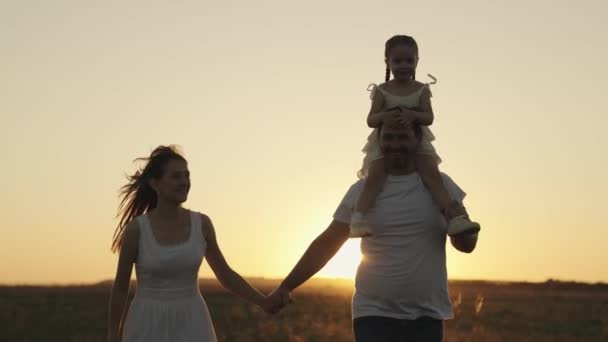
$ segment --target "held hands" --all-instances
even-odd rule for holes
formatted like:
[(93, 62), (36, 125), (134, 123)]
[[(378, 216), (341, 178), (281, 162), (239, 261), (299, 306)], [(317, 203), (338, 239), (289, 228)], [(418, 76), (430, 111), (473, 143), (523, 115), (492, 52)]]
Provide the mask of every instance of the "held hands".
[(290, 303), (293, 302), (293, 298), (289, 290), (283, 286), (279, 286), (268, 295), (265, 299), (260, 307), (268, 314), (275, 314), (277, 313)]

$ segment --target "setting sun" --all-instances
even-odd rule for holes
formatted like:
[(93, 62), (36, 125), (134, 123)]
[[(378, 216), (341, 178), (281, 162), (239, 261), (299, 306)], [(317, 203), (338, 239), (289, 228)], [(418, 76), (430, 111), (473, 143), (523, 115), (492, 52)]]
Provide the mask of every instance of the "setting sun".
[[(0, 252), (0, 341), (155, 342), (191, 341), (208, 342), (354, 342), (389, 340), (460, 341), (608, 341), (608, 225), (603, 217), (608, 189), (608, 116), (605, 109), (608, 79), (608, 8), (603, 1), (384, 1), (94, 1), (3, 1), (0, 7), (0, 121), (2, 146)], [(364, 239), (351, 237), (367, 228), (373, 233)], [(119, 254), (111, 249), (116, 236), (122, 245)]]
[(360, 239), (349, 239), (339, 251), (328, 263), (319, 274), (318, 276), (336, 278), (354, 278), (356, 274), (357, 268), (362, 257), (360, 250)]
[[(446, 245), (449, 278), (464, 279), (544, 281), (548, 278), (591, 282), (608, 281), (606, 248), (602, 245), (608, 236), (602, 215), (608, 184), (608, 159), (600, 157), (608, 144), (608, 117), (603, 112), (605, 83), (590, 84), (587, 75), (606, 76), (606, 49), (605, 42), (605, 7), (598, 0), (579, 7), (545, 1), (535, 2), (515, 1), (507, 7), (481, 1), (472, 9), (446, 2), (443, 6), (392, 1), (391, 11), (371, 3), (309, 4), (294, 12), (283, 1), (266, 7), (254, 2), (184, 2), (163, 6), (141, 6), (135, 2), (100, 2), (93, 7), (65, 1), (14, 1), (0, 12), (3, 65), (0, 98), (4, 146), (19, 146), (5, 152), (2, 179), (3, 236), (0, 258), (11, 261), (0, 275), (0, 284), (93, 283), (114, 278), (118, 256), (109, 251), (119, 203), (118, 191), (135, 168), (132, 159), (147, 156), (158, 144), (180, 144), (187, 158), (193, 182), (186, 207), (207, 214), (215, 224), (222, 251), (233, 268), (250, 277), (285, 278), (317, 235), (327, 227), (341, 199), (355, 181), (364, 155), (361, 150), (370, 132), (366, 119), (370, 106), (369, 83), (382, 83), (385, 77), (384, 44), (394, 33), (414, 36), (420, 47), (416, 79), (428, 83), (427, 72), (438, 78), (432, 89), (434, 147), (444, 161), (439, 167), (468, 194), (464, 203), (472, 217), (483, 225), (477, 250), (465, 255)], [(359, 240), (350, 240), (316, 277), (354, 277), (361, 257)], [(556, 72), (557, 55), (568, 61), (580, 60), (573, 72)], [(400, 25), (403, 11), (417, 15), (407, 17), (408, 25)], [(202, 277), (213, 277), (206, 265)]]

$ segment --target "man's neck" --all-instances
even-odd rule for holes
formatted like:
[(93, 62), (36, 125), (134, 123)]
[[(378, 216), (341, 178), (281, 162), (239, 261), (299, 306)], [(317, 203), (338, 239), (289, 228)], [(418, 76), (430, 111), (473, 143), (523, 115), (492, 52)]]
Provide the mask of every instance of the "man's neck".
[(412, 168), (413, 169), (403, 170), (388, 170), (387, 174), (393, 176), (403, 176), (413, 174), (416, 170)]
[(416, 169), (413, 163), (408, 163), (402, 167), (397, 167), (389, 165), (387, 168), (387, 174), (395, 176), (399, 176), (408, 175), (413, 173), (417, 170)]

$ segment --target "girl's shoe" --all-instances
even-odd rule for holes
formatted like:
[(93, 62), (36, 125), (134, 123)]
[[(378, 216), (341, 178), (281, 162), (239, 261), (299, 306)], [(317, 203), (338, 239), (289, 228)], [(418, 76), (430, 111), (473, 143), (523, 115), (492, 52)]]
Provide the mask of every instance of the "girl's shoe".
[(469, 234), (476, 233), (480, 231), (480, 227), (479, 223), (471, 221), (466, 215), (459, 215), (454, 217), (449, 221), (447, 231), (447, 235), (451, 236), (463, 234)]

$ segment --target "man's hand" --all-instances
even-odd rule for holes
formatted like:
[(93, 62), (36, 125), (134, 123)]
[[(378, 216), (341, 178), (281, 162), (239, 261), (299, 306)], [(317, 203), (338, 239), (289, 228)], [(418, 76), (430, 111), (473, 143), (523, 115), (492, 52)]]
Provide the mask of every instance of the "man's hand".
[(293, 302), (293, 297), (288, 289), (281, 285), (271, 292), (270, 295), (266, 297), (266, 300), (262, 308), (264, 311), (270, 314), (274, 314), (277, 313), (290, 303)]
[(333, 220), (327, 228), (312, 242), (298, 262), (284, 280), (279, 287), (272, 292), (266, 299), (266, 303), (263, 305), (268, 313), (275, 313), (294, 300), (290, 293), (295, 289), (306, 281), (324, 267), (327, 263), (337, 252), (344, 243), (348, 240), (349, 230), (349, 224), (344, 222)]

